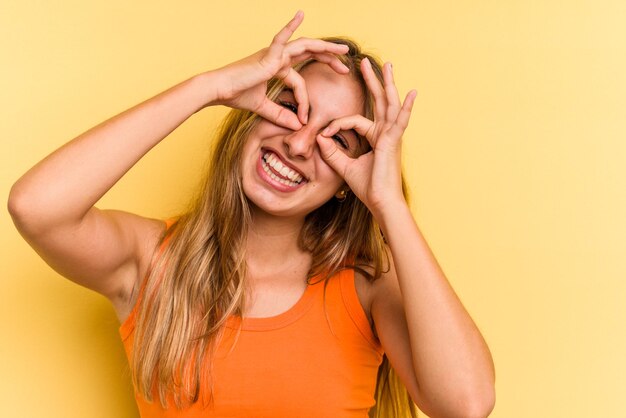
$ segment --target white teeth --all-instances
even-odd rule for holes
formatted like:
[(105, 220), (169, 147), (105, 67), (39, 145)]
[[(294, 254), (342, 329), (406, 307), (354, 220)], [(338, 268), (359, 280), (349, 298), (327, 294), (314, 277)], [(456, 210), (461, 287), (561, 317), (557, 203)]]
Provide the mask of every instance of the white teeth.
[[(299, 173), (282, 163), (272, 152), (266, 152), (262, 159), (264, 163), (263, 165), (264, 171), (268, 173), (271, 178), (283, 184), (294, 187), (302, 182), (303, 178)], [(269, 167), (271, 167), (282, 176), (288, 178), (289, 180), (277, 176)]]

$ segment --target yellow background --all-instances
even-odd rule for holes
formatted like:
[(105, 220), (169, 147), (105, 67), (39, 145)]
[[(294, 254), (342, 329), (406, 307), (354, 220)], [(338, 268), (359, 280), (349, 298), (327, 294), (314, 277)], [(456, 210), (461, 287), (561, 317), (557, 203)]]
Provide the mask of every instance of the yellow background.
[[(306, 14), (300, 36), (351, 35), (372, 51), (393, 62), (401, 92), (417, 87), (419, 94), (405, 142), (405, 163), (412, 188), (413, 211), (448, 277), (487, 338), (497, 366), (497, 404), (492, 417), (625, 417), (626, 384), (626, 260), (626, 1), (406, 1), (388, 5), (380, 1), (227, 1), (5, 1), (0, 8), (0, 83), (2, 134), (0, 194), (5, 202), (12, 182), (40, 159), (86, 129), (192, 75), (230, 62), (267, 45), (276, 30), (300, 7)], [(0, 417), (137, 417), (114, 312), (105, 299), (62, 278), (46, 265), (17, 233), (5, 208), (0, 217)], [(203, 168), (208, 138), (224, 109), (209, 109), (195, 116), (142, 159), (97, 205), (102, 208), (117, 208), (163, 219), (181, 209)]]

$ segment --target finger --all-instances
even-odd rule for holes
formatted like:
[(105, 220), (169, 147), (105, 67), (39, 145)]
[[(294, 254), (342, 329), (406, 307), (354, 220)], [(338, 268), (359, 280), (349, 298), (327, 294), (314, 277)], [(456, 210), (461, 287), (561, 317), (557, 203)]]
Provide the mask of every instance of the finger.
[(271, 122), (292, 130), (299, 130), (302, 126), (295, 113), (277, 104), (266, 98), (264, 100), (255, 113)]
[(319, 39), (299, 38), (299, 39), (289, 42), (285, 48), (285, 52), (292, 56), (296, 56), (306, 52), (319, 53), (329, 53), (337, 55), (342, 55), (348, 52), (350, 48), (346, 45), (325, 41)]
[(345, 74), (349, 73), (349, 68), (340, 60), (334, 55), (327, 53), (312, 53), (308, 52), (297, 56), (292, 57), (292, 65), (302, 62), (309, 59), (313, 59), (319, 62), (327, 64), (336, 72), (340, 74)]
[(386, 116), (386, 109), (387, 105), (383, 87), (375, 74), (369, 59), (364, 58), (361, 63), (361, 68), (364, 79), (368, 87), (374, 98), (374, 106), (375, 120), (384, 121)]
[(400, 138), (408, 126), (412, 110), (417, 94), (417, 90), (411, 90), (405, 98), (404, 102), (396, 120), (391, 127), (389, 131), (390, 135)]
[(296, 101), (298, 104), (298, 119), (302, 124), (306, 124), (308, 121), (309, 105), (308, 94), (305, 82), (301, 75), (297, 72), (290, 68), (283, 81), (286, 86), (291, 87)]
[(282, 54), (283, 51), (289, 40), (301, 23), (303, 21), (304, 15), (303, 11), (298, 10), (295, 16), (288, 22), (286, 26), (281, 29), (274, 37), (270, 45), (268, 52), (268, 56), (275, 58), (279, 58)]
[(352, 115), (346, 117), (335, 119), (320, 133), (325, 137), (331, 137), (342, 130), (347, 131), (353, 129), (361, 136), (365, 138), (372, 147), (375, 145), (376, 139), (373, 134), (374, 128), (374, 122), (361, 115)]
[(371, 133), (374, 122), (359, 114), (344, 117), (333, 120), (321, 133), (324, 137), (330, 137), (341, 130), (348, 130), (353, 129), (360, 135), (365, 136)]
[(285, 45), (289, 40), (295, 31), (299, 26), (303, 20), (304, 14), (302, 10), (298, 10), (295, 15), (290, 21), (274, 38), (272, 44)]
[(387, 104), (387, 108), (386, 117), (388, 121), (393, 121), (397, 118), (402, 104), (399, 97), (397, 89), (395, 85), (393, 74), (393, 68), (391, 63), (386, 63), (383, 68), (383, 73), (384, 89), (386, 94)]
[(333, 140), (321, 135), (317, 135), (316, 140), (320, 150), (320, 154), (326, 163), (342, 177), (344, 180), (348, 165), (353, 159), (340, 150)]

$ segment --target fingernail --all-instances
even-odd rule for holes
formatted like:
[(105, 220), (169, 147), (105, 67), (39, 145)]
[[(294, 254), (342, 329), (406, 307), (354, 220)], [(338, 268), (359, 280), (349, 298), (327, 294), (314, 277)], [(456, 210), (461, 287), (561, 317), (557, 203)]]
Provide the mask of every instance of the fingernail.
[(324, 129), (321, 133), (323, 136), (327, 136), (329, 132), (329, 128), (328, 127)]

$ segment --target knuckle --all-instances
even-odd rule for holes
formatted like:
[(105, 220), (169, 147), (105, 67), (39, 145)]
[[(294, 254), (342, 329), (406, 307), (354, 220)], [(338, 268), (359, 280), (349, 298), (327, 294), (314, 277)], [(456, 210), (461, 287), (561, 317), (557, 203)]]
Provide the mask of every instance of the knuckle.
[(326, 152), (325, 158), (330, 162), (334, 162), (336, 161), (338, 157), (337, 152), (337, 148), (335, 147), (330, 148), (332, 149), (327, 149)]

